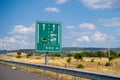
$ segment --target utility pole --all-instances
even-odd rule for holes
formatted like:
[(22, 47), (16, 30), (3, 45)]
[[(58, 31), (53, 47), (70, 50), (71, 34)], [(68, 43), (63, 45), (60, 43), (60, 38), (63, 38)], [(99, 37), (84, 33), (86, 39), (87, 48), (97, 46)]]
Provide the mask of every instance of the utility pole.
[(108, 57), (110, 57), (110, 37), (108, 37)]
[(5, 44), (6, 52), (8, 50), (8, 46), (6, 41)]
[(18, 42), (16, 44), (17, 50), (18, 52), (19, 48)]
[(5, 50), (5, 43), (3, 39), (3, 50)]
[(77, 54), (79, 51), (79, 41), (76, 41), (77, 50)]

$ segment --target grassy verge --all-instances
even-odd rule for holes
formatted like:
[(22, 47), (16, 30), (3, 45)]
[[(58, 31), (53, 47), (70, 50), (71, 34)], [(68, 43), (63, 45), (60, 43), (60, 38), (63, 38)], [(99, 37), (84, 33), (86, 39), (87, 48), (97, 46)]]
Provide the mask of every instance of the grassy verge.
[[(67, 57), (62, 58), (60, 57), (49, 57), (49, 65), (54, 66), (64, 67), (69, 68), (69, 67), (75, 69), (77, 69), (75, 68), (80, 69), (92, 71), (106, 73), (111, 74), (120, 75), (120, 58), (118, 58), (112, 61), (112, 65), (108, 66), (105, 66), (105, 63), (108, 62), (108, 58), (100, 58), (102, 59), (98, 58), (83, 58), (83, 61), (75, 61), (77, 60), (72, 57), (71, 58), (71, 62), (69, 63), (65, 60), (69, 58)], [(18, 58), (10, 56), (0, 56), (1, 59), (13, 60), (14, 61), (26, 62), (36, 64), (44, 64), (45, 62), (45, 58), (40, 56), (33, 56), (29, 58), (24, 57), (20, 58)], [(35, 73), (40, 75), (42, 76), (44, 75), (44, 71), (39, 69), (28, 68), (31, 73)], [(70, 75), (62, 74), (60, 74), (60, 80), (74, 80), (74, 77)], [(51, 79), (56, 79), (56, 74), (55, 72), (47, 71), (47, 76), (53, 78)], [(84, 65), (84, 68), (78, 68), (77, 67), (78, 64), (80, 64)], [(26, 70), (26, 67), (20, 67), (21, 69)], [(78, 79), (81, 80), (86, 80), (88, 79), (80, 78)], [(94, 59), (94, 61), (92, 61), (90, 60)]]

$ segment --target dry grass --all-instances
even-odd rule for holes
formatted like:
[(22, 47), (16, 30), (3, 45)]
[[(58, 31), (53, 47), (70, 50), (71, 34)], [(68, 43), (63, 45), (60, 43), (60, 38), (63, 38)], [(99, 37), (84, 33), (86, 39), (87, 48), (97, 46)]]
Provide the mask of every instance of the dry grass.
[[(82, 64), (84, 65), (84, 68), (81, 69), (86, 70), (92, 71), (106, 73), (111, 74), (120, 75), (120, 58), (116, 58), (116, 59), (112, 61), (112, 65), (110, 66), (105, 66), (105, 63), (109, 61), (108, 60), (107, 58), (100, 58), (102, 59), (98, 58), (86, 58), (86, 57), (82, 60), (85, 60), (81, 62), (79, 61), (80, 62), (76, 61), (72, 56), (72, 60), (70, 64), (66, 62), (67, 57), (62, 58), (60, 57), (49, 57), (49, 65), (54, 66), (64, 67), (76, 69), (77, 65), (81, 63)], [(36, 64), (44, 64), (45, 62), (45, 58), (40, 56), (33, 56), (29, 58), (24, 58), (26, 57), (20, 58), (19, 58), (8, 56), (0, 56), (0, 58), (10, 60), (16, 61), (25, 62)], [(65, 74), (60, 74), (60, 80), (74, 80), (74, 77), (72, 76), (67, 77), (69, 76)], [(47, 71), (47, 76), (52, 77), (54, 79), (56, 79), (56, 73), (49, 71)], [(38, 70), (37, 68), (36, 73), (42, 75), (43, 75), (43, 70)], [(79, 80), (85, 80), (87, 79), (79, 78)], [(31, 69), (31, 72), (34, 73), (34, 69)], [(91, 60), (94, 59), (94, 60), (92, 63)]]

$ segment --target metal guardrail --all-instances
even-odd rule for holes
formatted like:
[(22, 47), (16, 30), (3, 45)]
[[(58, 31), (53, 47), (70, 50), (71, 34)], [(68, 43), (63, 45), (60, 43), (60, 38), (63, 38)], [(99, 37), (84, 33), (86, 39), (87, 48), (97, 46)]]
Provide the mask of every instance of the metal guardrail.
[[(52, 66), (42, 65), (33, 64), (20, 62), (13, 61), (0, 59), (0, 62), (3, 62), (10, 63), (18, 65), (27, 66), (40, 69), (51, 71), (56, 72), (58, 73), (56, 74), (61, 73), (72, 75), (76, 77), (81, 77), (90, 79), (95, 80), (120, 80), (120, 76), (116, 75), (107, 74), (95, 72), (88, 71), (75, 69), (65, 68)], [(77, 78), (74, 79), (77, 80)]]

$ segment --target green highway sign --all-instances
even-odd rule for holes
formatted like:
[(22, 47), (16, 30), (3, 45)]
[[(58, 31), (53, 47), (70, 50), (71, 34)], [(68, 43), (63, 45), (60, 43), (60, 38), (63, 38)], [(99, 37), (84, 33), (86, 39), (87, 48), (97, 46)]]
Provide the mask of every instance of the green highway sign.
[(55, 22), (48, 22), (40, 21), (36, 21), (35, 38), (36, 37), (35, 41), (36, 51), (39, 52), (61, 52), (61, 23)]

